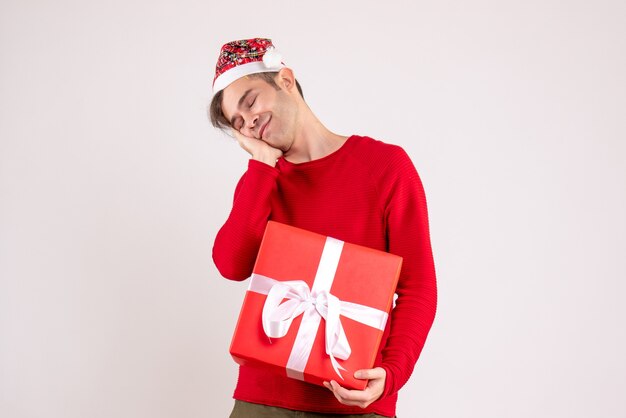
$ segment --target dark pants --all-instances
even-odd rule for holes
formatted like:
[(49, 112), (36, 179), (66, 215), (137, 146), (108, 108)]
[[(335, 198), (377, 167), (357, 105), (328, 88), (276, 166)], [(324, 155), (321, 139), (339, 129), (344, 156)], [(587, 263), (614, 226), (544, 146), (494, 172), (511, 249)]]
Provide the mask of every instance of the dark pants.
[(380, 415), (372, 413), (364, 414), (345, 415), (337, 414), (327, 414), (307, 412), (295, 411), (287, 409), (269, 406), (251, 403), (235, 400), (235, 405), (231, 413), (229, 418), (386, 418)]

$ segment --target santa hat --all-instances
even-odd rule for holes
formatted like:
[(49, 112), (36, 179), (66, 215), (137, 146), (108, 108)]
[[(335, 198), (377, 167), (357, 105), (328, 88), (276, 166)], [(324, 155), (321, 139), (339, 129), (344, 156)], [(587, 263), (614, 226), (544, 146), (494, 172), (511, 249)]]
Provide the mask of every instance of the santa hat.
[(240, 40), (227, 43), (222, 47), (217, 63), (213, 85), (213, 92), (216, 93), (225, 88), (230, 84), (240, 78), (251, 74), (265, 72), (273, 72), (278, 71), (285, 66), (282, 62), (282, 57), (275, 49), (270, 39), (260, 38), (254, 38), (252, 39)]

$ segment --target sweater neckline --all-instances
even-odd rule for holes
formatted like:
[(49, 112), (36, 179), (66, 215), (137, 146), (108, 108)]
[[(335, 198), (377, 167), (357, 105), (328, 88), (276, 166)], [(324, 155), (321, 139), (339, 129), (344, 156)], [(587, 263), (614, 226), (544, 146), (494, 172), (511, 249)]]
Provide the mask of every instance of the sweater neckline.
[(313, 160), (299, 163), (295, 163), (287, 161), (284, 157), (279, 158), (277, 162), (277, 166), (282, 170), (294, 170), (305, 169), (318, 166), (318, 165), (323, 164), (331, 160), (335, 159), (345, 153), (350, 148), (356, 137), (356, 135), (350, 135), (342, 145), (338, 149), (327, 155), (323, 157)]

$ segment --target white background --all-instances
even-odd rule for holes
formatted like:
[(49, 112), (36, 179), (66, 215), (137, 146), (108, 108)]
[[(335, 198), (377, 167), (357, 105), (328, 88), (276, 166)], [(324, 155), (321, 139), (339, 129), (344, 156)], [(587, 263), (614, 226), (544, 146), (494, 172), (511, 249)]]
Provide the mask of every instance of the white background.
[(624, 297), (626, 293), (626, 3), (622, 1), (308, 1), (54, 1), (0, 0), (0, 416), (10, 418), (96, 418), (227, 417), (237, 369), (227, 350), (246, 284), (220, 279), (210, 257), (213, 238), (230, 211), (233, 188), (246, 166), (247, 156), (231, 139), (210, 127), (206, 114), (215, 60), (223, 42), (255, 36), (271, 37), (299, 78), (310, 107), (331, 130), (341, 134), (364, 134), (405, 147), (426, 185), (440, 297), (436, 321), (412, 378), (400, 393), (399, 417), (625, 417), (626, 337)]

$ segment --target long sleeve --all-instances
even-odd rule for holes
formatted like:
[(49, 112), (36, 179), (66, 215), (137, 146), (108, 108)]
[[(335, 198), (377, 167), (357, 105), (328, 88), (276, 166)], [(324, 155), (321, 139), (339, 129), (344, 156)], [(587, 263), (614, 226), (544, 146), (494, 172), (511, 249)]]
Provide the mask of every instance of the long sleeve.
[(383, 396), (393, 395), (406, 383), (412, 372), (423, 347), (435, 316), (437, 301), (436, 276), (430, 240), (427, 207), (423, 186), (416, 170), (406, 153), (399, 148), (391, 165), (396, 175), (390, 185), (385, 213), (387, 228), (389, 252), (403, 257), (403, 265), (397, 289), (398, 298), (396, 306), (392, 312), (390, 333), (382, 353), (383, 365), (387, 372), (386, 384)]
[(248, 165), (248, 170), (244, 174), (236, 187), (232, 209), (228, 218), (216, 236), (213, 248), (213, 260), (220, 273), (226, 278), (240, 281), (250, 277), (266, 225), (271, 213), (271, 197), (276, 189), (276, 182), (279, 172), (276, 168), (255, 160), (250, 159)]

